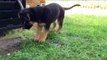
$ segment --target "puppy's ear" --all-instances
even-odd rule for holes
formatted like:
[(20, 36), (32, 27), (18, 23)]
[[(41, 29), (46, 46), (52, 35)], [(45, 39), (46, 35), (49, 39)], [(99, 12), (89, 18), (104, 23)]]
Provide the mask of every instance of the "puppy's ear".
[(27, 16), (28, 12), (28, 9), (24, 9), (22, 10), (18, 13), (18, 17), (24, 22), (29, 20), (29, 17)]

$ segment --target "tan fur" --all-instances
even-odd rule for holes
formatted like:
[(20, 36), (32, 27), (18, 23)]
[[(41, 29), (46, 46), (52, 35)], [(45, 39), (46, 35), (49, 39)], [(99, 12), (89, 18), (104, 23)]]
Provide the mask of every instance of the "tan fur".
[(45, 0), (26, 0), (26, 2), (30, 7), (34, 7), (38, 5), (39, 4), (45, 4), (46, 3)]
[(37, 24), (36, 28), (37, 27), (35, 34), (34, 41), (41, 42), (45, 42), (47, 35), (48, 31), (46, 31), (43, 27), (43, 25)]
[(38, 24), (34, 24), (32, 28), (32, 30), (33, 30), (35, 34), (34, 39), (34, 41), (38, 41), (42, 30), (42, 26)]
[(48, 31), (45, 30), (41, 32), (41, 35), (39, 39), (39, 42), (45, 42), (45, 41), (47, 37)]

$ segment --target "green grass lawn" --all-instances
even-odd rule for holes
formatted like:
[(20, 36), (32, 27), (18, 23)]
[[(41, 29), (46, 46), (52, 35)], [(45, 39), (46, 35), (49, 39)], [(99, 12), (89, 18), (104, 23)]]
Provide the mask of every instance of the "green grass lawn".
[(19, 36), (21, 36), (23, 40), (22, 49), (19, 51), (6, 56), (2, 56), (0, 59), (1, 60), (107, 60), (107, 16), (102, 16), (86, 15), (68, 15), (70, 16), (66, 16), (64, 22), (62, 31), (59, 33), (50, 32), (48, 36), (48, 38), (45, 43), (40, 43), (32, 42), (33, 38), (33, 32), (28, 30), (24, 31), (21, 33), (11, 33), (8, 35), (6, 36), (11, 36), (16, 37), (16, 35)]

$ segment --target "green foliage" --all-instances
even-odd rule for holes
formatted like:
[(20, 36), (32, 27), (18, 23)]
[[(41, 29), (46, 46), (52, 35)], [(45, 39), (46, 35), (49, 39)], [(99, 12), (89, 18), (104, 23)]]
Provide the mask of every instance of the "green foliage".
[(70, 16), (66, 16), (64, 22), (62, 31), (60, 33), (56, 33), (50, 32), (48, 36), (48, 38), (45, 43), (40, 43), (32, 42), (33, 38), (33, 32), (31, 31), (23, 31), (22, 33), (18, 33), (19, 35), (20, 36), (24, 38), (22, 46), (22, 49), (19, 51), (6, 56), (1, 57), (1, 60), (107, 60), (107, 36), (106, 38), (107, 34), (107, 17), (105, 16), (101, 16), (85, 15), (70, 15), (72, 16), (68, 15)]

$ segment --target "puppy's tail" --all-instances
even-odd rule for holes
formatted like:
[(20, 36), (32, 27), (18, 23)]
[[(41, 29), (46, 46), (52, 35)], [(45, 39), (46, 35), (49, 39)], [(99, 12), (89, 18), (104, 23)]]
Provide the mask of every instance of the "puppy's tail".
[(76, 4), (68, 8), (63, 7), (64, 10), (68, 10), (71, 9), (76, 6), (82, 6), (80, 4)]

